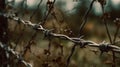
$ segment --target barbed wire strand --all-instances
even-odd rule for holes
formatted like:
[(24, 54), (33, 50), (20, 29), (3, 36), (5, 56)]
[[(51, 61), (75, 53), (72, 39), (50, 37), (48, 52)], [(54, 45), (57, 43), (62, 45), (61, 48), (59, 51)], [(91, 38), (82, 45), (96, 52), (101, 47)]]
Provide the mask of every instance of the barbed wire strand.
[(27, 26), (29, 26), (36, 30), (41, 31), (45, 34), (49, 36), (55, 37), (67, 40), (72, 41), (72, 42), (80, 45), (81, 46), (86, 46), (87, 45), (93, 47), (97, 47), (103, 52), (113, 51), (119, 53), (120, 53), (120, 47), (110, 44), (106, 43), (102, 43), (98, 44), (92, 41), (89, 41), (88, 39), (88, 41), (81, 38), (72, 38), (66, 35), (62, 34), (53, 33), (51, 30), (45, 29), (44, 29), (42, 25), (38, 24), (33, 24), (33, 23), (29, 21), (25, 21), (22, 19), (18, 17), (17, 17), (13, 14), (8, 14), (0, 13), (0, 15), (2, 15), (7, 18), (10, 19), (14, 19), (12, 20), (18, 21), (22, 23)]
[[(63, 39), (71, 41), (76, 44), (80, 45), (81, 46), (87, 46), (87, 45), (92, 47), (96, 47), (100, 49), (100, 51), (104, 52), (113, 51), (119, 53), (120, 53), (120, 47), (107, 43), (102, 43), (98, 44), (92, 41), (81, 39), (83, 38), (73, 38), (66, 35), (62, 34), (53, 33), (51, 30), (45, 29), (44, 29), (42, 25), (38, 24), (33, 24), (33, 23), (29, 21), (25, 21), (22, 19), (18, 17), (17, 17), (13, 14), (9, 15), (11, 14), (6, 14), (0, 13), (0, 15), (2, 15), (7, 18), (10, 19), (14, 19), (12, 20), (18, 21), (22, 23), (27, 26), (31, 27), (35, 30), (41, 31), (45, 34), (49, 36), (50, 36)], [(119, 42), (118, 40), (117, 42)]]
[(18, 55), (20, 54), (9, 47), (5, 45), (0, 42), (0, 47), (6, 51), (8, 53), (10, 53), (16, 57), (18, 61), (22, 63), (27, 67), (32, 67), (32, 65), (31, 64), (26, 62), (21, 56), (22, 55)]
[[(29, 27), (30, 27), (35, 30), (42, 31), (44, 35), (45, 33), (46, 35), (54, 37), (59, 38), (66, 40), (68, 40), (72, 42), (80, 45), (80, 46), (87, 46), (85, 45), (83, 45), (85, 43), (89, 43), (87, 45), (92, 47), (98, 47), (98, 48), (102, 45), (107, 45), (107, 49), (108, 47), (112, 50), (109, 51), (113, 50), (114, 52), (118, 52), (119, 53), (120, 52), (120, 48), (118, 46), (112, 45), (120, 42), (119, 40), (112, 44), (106, 43), (100, 44), (102, 43), (98, 44), (92, 41), (81, 39), (83, 38), (78, 38), (76, 37), (77, 38), (73, 37), (66, 36), (68, 35), (54, 33), (50, 30), (43, 28), (43, 26), (39, 24), (32, 23), (31, 21), (25, 21), (22, 19), (18, 17), (14, 16), (14, 14), (9, 15), (11, 14), (8, 15), (3, 13), (0, 13), (0, 15), (2, 15), (7, 18), (10, 19), (12, 19), (16, 21), (19, 21), (23, 24)], [(81, 44), (81, 43), (84, 43), (82, 45)]]
[[(109, 45), (107, 44), (109, 43), (104, 43), (100, 44), (102, 43), (98, 44), (96, 43), (91, 41), (87, 41), (80, 38), (73, 38), (69, 37), (66, 35), (61, 34), (51, 33), (53, 32), (47, 29), (45, 29), (41, 26), (43, 25), (35, 24), (34, 24), (29, 21), (25, 21), (20, 18), (18, 17), (15, 17), (11, 15), (2, 14), (8, 18), (10, 18), (17, 21), (19, 21), (26, 25), (27, 26), (29, 26), (36, 30), (44, 31), (43, 32), (45, 35), (47, 32), (47, 35), (59, 38), (65, 39), (66, 41), (66, 39), (78, 44), (81, 46), (86, 46), (86, 42), (88, 46), (97, 47), (102, 51), (104, 52), (111, 51), (118, 52), (119, 53), (120, 52), (120, 48), (116, 46), (111, 45), (113, 44)], [(47, 16), (49, 14), (48, 12)], [(18, 18), (20, 19), (18, 20), (17, 20)], [(83, 43), (83, 45), (80, 44)], [(72, 56), (71, 53), (70, 56)]]

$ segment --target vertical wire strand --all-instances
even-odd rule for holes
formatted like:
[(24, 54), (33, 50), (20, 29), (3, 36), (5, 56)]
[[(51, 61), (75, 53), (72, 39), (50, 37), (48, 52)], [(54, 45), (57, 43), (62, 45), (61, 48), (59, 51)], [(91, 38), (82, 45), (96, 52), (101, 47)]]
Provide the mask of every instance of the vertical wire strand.
[(88, 14), (89, 14), (91, 10), (95, 0), (92, 0), (92, 1), (87, 11), (83, 17), (81, 21), (82, 22), (80, 26), (79, 35), (78, 34), (79, 38), (81, 35), (81, 33), (84, 27), (87, 22)]
[(71, 52), (67, 59), (67, 63), (65, 67), (68, 67), (70, 63), (70, 60), (75, 50), (75, 47), (78, 46), (74, 44), (71, 50)]

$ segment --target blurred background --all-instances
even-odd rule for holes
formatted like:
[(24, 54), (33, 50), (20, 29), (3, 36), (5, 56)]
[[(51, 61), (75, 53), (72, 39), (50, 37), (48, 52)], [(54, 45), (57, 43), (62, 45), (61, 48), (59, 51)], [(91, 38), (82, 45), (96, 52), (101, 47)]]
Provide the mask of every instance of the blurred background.
[[(51, 14), (49, 15), (45, 24), (44, 25), (45, 28), (50, 29), (54, 29), (54, 30), (55, 33), (59, 33), (67, 35), (71, 37), (76, 37), (80, 34), (83, 36), (83, 39), (90, 40), (95, 42), (100, 43), (103, 41), (109, 42), (109, 39), (107, 34), (106, 33), (105, 25), (104, 24), (102, 19), (103, 15), (101, 5), (97, 0), (95, 1), (91, 10), (87, 17), (88, 17), (87, 22), (82, 32), (82, 33), (79, 33), (82, 17), (84, 16), (91, 4), (92, 0), (56, 0), (54, 7)], [(65, 67), (66, 61), (70, 53), (73, 43), (69, 41), (58, 39), (60, 38), (51, 38), (51, 42), (47, 37), (44, 37), (44, 35), (42, 32), (38, 32), (38, 33), (34, 40), (32, 41), (34, 42), (32, 46), (31, 44), (31, 50), (30, 52), (28, 51), (25, 56), (25, 59), (32, 64), (33, 64), (34, 67), (48, 67), (50, 66), (45, 66), (46, 64), (46, 59), (48, 62), (47, 64), (51, 66), (49, 67)], [(33, 22), (34, 23), (38, 23), (42, 21), (45, 18), (46, 12), (48, 10), (48, 6), (47, 8), (46, 4), (48, 0), (6, 0), (7, 8), (6, 6), (7, 11), (15, 13), (20, 17), (25, 20), (29, 20)], [(100, 52), (98, 49), (89, 47), (83, 48), (81, 48), (78, 46), (75, 51), (71, 59), (69, 67), (111, 67), (111, 66), (113, 63), (112, 58), (112, 54), (111, 52), (105, 53), (101, 56), (100, 57)], [(19, 46), (18, 44), (16, 51), (21, 52), (24, 48), (24, 47), (28, 42), (35, 31), (28, 27), (24, 27), (24, 25), (15, 23), (15, 21), (11, 20), (8, 21), (10, 22), (9, 24), (10, 36), (11, 40), (10, 42), (12, 47), (14, 47), (18, 39)], [(106, 3), (104, 8), (105, 12), (109, 17), (106, 22), (107, 22), (110, 34), (112, 38), (113, 39), (117, 27), (114, 21), (115, 21), (116, 18), (120, 18), (120, 0), (106, 0)], [(120, 58), (119, 54), (116, 54), (117, 59), (116, 60), (116, 67), (120, 67)], [(48, 45), (51, 44), (50, 54), (48, 58), (47, 58), (45, 53), (48, 48)], [(120, 38), (120, 32), (118, 32), (117, 40), (119, 40)], [(22, 33), (23, 33), (20, 39), (20, 37), (19, 37), (21, 34)], [(96, 52), (92, 50), (97, 50), (97, 52)], [(120, 46), (119, 44), (116, 45)], [(54, 0), (49, 0), (52, 1)], [(24, 32), (23, 30), (24, 28)]]

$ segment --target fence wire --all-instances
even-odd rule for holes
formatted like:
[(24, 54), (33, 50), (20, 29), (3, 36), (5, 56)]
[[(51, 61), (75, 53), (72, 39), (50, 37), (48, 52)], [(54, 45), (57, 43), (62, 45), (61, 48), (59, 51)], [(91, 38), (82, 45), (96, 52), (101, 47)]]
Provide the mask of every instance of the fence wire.
[(9, 54), (9, 53), (13, 55), (17, 58), (18, 62), (24, 63), (23, 64), (27, 67), (33, 67), (30, 63), (26, 62), (19, 53), (15, 51), (8, 46), (0, 42), (0, 48), (4, 49), (8, 54)]
[[(8, 19), (10, 19), (16, 21), (17, 23), (21, 23), (27, 27), (29, 27), (34, 30), (37, 31), (42, 31), (42, 32), (45, 36), (49, 38), (53, 37), (54, 38), (58, 38), (63, 40), (67, 40), (73, 42), (74, 44), (73, 43), (73, 48), (71, 49), (71, 53), (68, 58), (67, 61), (66, 67), (68, 67), (70, 60), (71, 56), (72, 56), (75, 49), (75, 46), (81, 46), (79, 47), (83, 48), (87, 46), (94, 47), (98, 48), (101, 52), (101, 54), (104, 52), (112, 51), (113, 52), (120, 53), (120, 47), (116, 46), (115, 45), (115, 44), (119, 44), (120, 43), (119, 39), (117, 42), (114, 38), (114, 42), (113, 43), (105, 42), (97, 43), (93, 41), (89, 40), (85, 40), (82, 36), (76, 37), (70, 37), (66, 35), (62, 34), (54, 33), (53, 30), (50, 30), (43, 27), (43, 26), (45, 23), (47, 19), (47, 18), (51, 12), (54, 8), (54, 4), (56, 0), (52, 1), (54, 2), (48, 0), (47, 2), (48, 10), (47, 9), (46, 14), (43, 20), (44, 21), (38, 22), (38, 24), (35, 23), (30, 21), (31, 20), (24, 20), (18, 16), (14, 13), (0, 12), (0, 16), (2, 16)], [(15, 57), (27, 67), (31, 67), (33, 66), (29, 63), (28, 63), (22, 58), (25, 53), (23, 53), (23, 55), (20, 54), (15, 51), (9, 47), (4, 45), (5, 44), (0, 43), (0, 47), (9, 53), (13, 54)], [(93, 0), (91, 3), (90, 7), (85, 15), (82, 20), (82, 24), (80, 28), (80, 32), (81, 34), (82, 30), (84, 27), (86, 23), (87, 19), (89, 13), (92, 8), (92, 6), (95, 0)], [(41, 0), (39, 3), (38, 8), (33, 12), (32, 16), (29, 17), (32, 18), (32, 17), (35, 12), (36, 11), (37, 11), (39, 7), (41, 2), (43, 1)], [(103, 5), (104, 5), (103, 3), (105, 2), (102, 2), (106, 0), (101, 1), (99, 0), (98, 0), (101, 4), (103, 9), (104, 9)], [(24, 52), (30, 48), (28, 47), (32, 46), (28, 44), (26, 48), (23, 50), (25, 50)], [(116, 39), (116, 34), (115, 37)], [(103, 11), (104, 13), (104, 10)]]
[(16, 16), (14, 15), (16, 14), (12, 14), (0, 13), (0, 15), (1, 15), (9, 19), (11, 19), (21, 23), (27, 26), (32, 28), (33, 29), (38, 31), (42, 31), (44, 35), (51, 37), (60, 38), (61, 39), (68, 40), (74, 43), (76, 44), (74, 45), (78, 45), (82, 48), (84, 48), (86, 46), (95, 47), (99, 48), (101, 52), (105, 52), (112, 51), (119, 53), (120, 53), (120, 47), (113, 45), (115, 44), (120, 42), (120, 41), (118, 41), (112, 44), (104, 42), (100, 43), (99, 44), (89, 40), (85, 40), (81, 37), (77, 38), (79, 37), (73, 37), (75, 38), (71, 37), (67, 36), (68, 35), (53, 33), (52, 30), (45, 29), (41, 24), (37, 24), (33, 23), (30, 21), (26, 21)]

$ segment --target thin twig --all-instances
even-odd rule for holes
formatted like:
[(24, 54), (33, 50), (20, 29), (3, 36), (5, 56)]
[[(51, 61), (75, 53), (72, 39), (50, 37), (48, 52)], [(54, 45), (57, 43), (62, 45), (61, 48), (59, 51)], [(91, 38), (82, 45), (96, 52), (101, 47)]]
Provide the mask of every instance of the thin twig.
[(92, 8), (93, 4), (95, 1), (96, 0), (92, 0), (92, 1), (87, 11), (83, 17), (81, 21), (83, 22), (81, 23), (79, 33), (80, 33), (79, 36), (81, 36), (81, 33), (84, 27), (87, 22), (88, 15), (90, 12)]
[(23, 28), (20, 34), (15, 43), (16, 44), (13, 49), (16, 50), (17, 47), (19, 42), (21, 39), (24, 33), (23, 33), (25, 30), (25, 28)]
[[(25, 27), (24, 25), (22, 30), (23, 31), (21, 31), (19, 36), (16, 42), (16, 44), (14, 48), (12, 49), (16, 50), (17, 47), (19, 42), (21, 39), (26, 28)], [(24, 14), (27, 9), (27, 0), (23, 0), (21, 6), (24, 7), (25, 11), (22, 13), (22, 17), (24, 17), (26, 15)], [(18, 24), (21, 24), (19, 22), (18, 20)], [(15, 29), (16, 29), (17, 25), (16, 24)], [(15, 30), (14, 30), (14, 31), (15, 31)]]
[(115, 42), (119, 31), (120, 27), (117, 27), (116, 31), (114, 35), (113, 42)]
[[(114, 35), (113, 43), (115, 43), (119, 30), (120, 27), (118, 25), (116, 31)], [(116, 55), (115, 57), (115, 52), (113, 50), (112, 54), (113, 52), (113, 59), (114, 65), (113, 63), (112, 67), (115, 67), (116, 60), (115, 59)]]
[[(109, 40), (111, 44), (113, 43), (112, 40), (110, 33), (108, 28), (107, 23), (105, 18), (103, 18), (103, 22), (104, 22), (107, 33)], [(115, 64), (116, 63), (115, 60), (115, 53), (116, 52), (112, 51), (113, 57), (113, 62), (112, 67), (116, 67)], [(104, 5), (102, 1), (101, 4), (103, 14), (103, 16), (105, 12), (104, 9)]]
[[(42, 22), (39, 23), (39, 24), (44, 25), (50, 13), (50, 14), (54, 7), (54, 3), (56, 2), (56, 0), (53, 1), (52, 4), (49, 4), (50, 5), (50, 7), (48, 7), (49, 9), (46, 11), (46, 14)], [(49, 0), (48, 0), (49, 1)], [(48, 5), (48, 4), (47, 4)]]
[(40, 6), (43, 0), (40, 0), (39, 4), (37, 6), (36, 10), (34, 10), (34, 11), (30, 17), (31, 20), (32, 18), (39, 9)]
[(78, 45), (73, 45), (72, 50), (71, 48), (71, 52), (67, 60), (67, 62), (66, 67), (68, 67), (70, 62), (70, 60), (75, 50), (75, 47)]
[[(24, 56), (26, 53), (29, 48), (30, 50), (31, 42), (37, 35), (38, 31), (36, 31), (33, 35), (28, 42), (27, 46), (26, 46), (24, 51), (23, 52), (22, 56)], [(41, 0), (38, 5), (38, 9), (40, 5), (42, 1), (42, 0)], [(46, 21), (48, 16), (45, 17), (47, 18), (43, 21)], [(32, 15), (30, 19), (31, 20), (33, 15)], [(53, 2), (53, 4), (54, 4), (54, 3)], [(53, 8), (53, 5), (52, 6)], [(52, 9), (51, 8), (51, 10), (52, 10)], [(48, 15), (49, 15), (49, 14), (48, 13)]]
[(105, 25), (106, 30), (110, 43), (112, 43), (112, 40), (108, 27), (106, 20), (105, 19), (103, 20)]
[(26, 53), (28, 49), (29, 51), (32, 44), (32, 42), (37, 35), (36, 31), (37, 32), (36, 30), (35, 32), (32, 36), (30, 40), (29, 39), (28, 43), (25, 48), (22, 54), (22, 56), (23, 58)]

